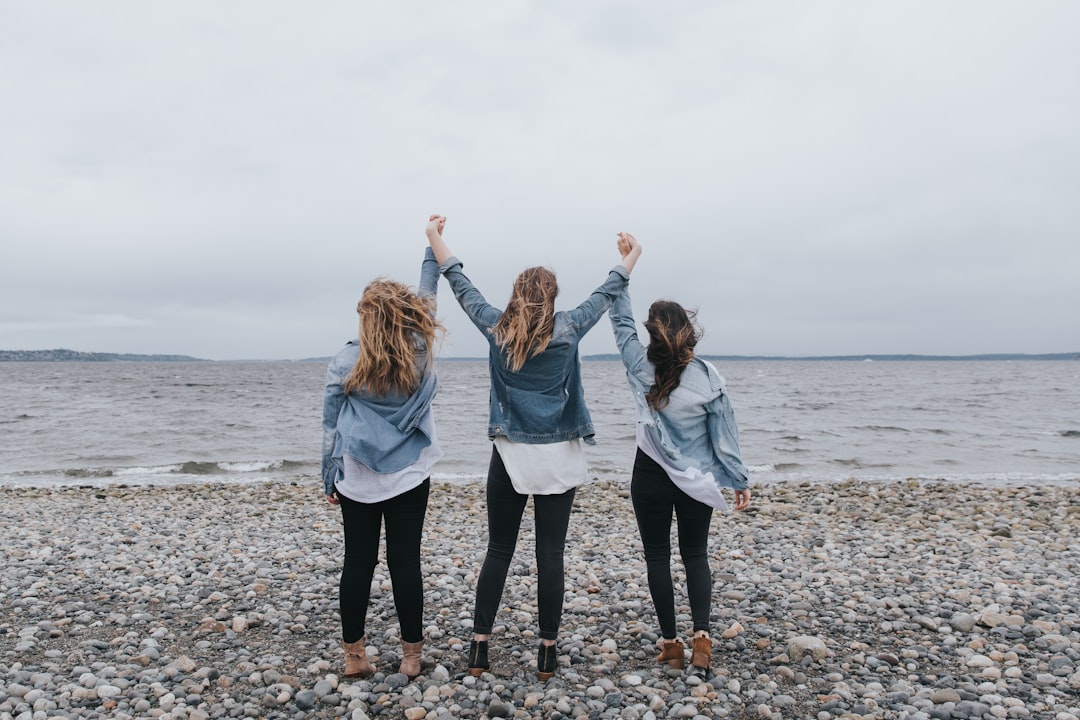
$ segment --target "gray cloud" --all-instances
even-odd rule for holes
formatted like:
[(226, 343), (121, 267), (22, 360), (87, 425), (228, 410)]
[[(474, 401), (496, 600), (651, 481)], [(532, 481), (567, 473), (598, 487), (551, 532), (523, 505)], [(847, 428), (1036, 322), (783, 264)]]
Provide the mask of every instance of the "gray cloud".
[[(365, 283), (379, 274), (414, 280), (429, 211), (450, 216), (447, 238), (492, 303), (503, 304), (515, 272), (530, 264), (550, 264), (560, 275), (563, 308), (583, 299), (615, 261), (614, 232), (634, 231), (647, 247), (632, 284), (639, 313), (657, 296), (700, 307), (708, 352), (755, 354), (1050, 352), (1076, 350), (1080, 213), (1073, 198), (1080, 176), (1080, 96), (1074, 82), (1080, 55), (1072, 36), (1080, 11), (1073, 3), (710, 3), (320, 4), (316, 9), (278, 2), (168, 5), (43, 3), (0, 5), (0, 91), (5, 99), (5, 133), (0, 139), (0, 347), (183, 353), (215, 358), (327, 355), (355, 330), (354, 302)], [(446, 353), (480, 355), (481, 340), (444, 291), (441, 313), (451, 330)], [(586, 352), (612, 351), (604, 323), (583, 345)]]

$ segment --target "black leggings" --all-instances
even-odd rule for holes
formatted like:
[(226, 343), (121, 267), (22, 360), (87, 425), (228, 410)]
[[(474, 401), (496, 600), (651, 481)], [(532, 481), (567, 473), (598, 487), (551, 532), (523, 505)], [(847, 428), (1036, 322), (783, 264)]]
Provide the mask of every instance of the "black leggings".
[(423, 592), (420, 559), (420, 544), (430, 488), (430, 478), (417, 487), (393, 498), (377, 503), (360, 503), (339, 495), (344, 524), (345, 554), (340, 583), (340, 612), (342, 623), (342, 639), (346, 642), (355, 642), (364, 636), (371, 584), (378, 557), (381, 521), (385, 518), (386, 528), (387, 564), (391, 577), (394, 601), (403, 642), (417, 642), (423, 639)]
[(674, 484), (659, 465), (638, 448), (633, 471), (631, 496), (644, 551), (649, 586), (663, 637), (670, 640), (676, 637), (673, 582), (670, 565), (670, 534), (673, 510), (677, 517), (679, 550), (685, 569), (694, 631), (702, 630), (709, 631), (712, 589), (707, 544), (712, 508), (690, 497)]
[[(516, 492), (497, 450), (493, 447), (487, 482), (488, 546), (481, 572), (478, 579), (474, 617), (474, 633), (487, 635), (491, 633), (499, 606), (511, 560), (514, 554), (524, 508), (529, 496)], [(564, 547), (576, 488), (560, 494), (548, 495), (533, 495), (536, 530), (536, 557), (538, 573), (538, 602), (540, 638), (556, 640), (561, 619), (564, 585)]]

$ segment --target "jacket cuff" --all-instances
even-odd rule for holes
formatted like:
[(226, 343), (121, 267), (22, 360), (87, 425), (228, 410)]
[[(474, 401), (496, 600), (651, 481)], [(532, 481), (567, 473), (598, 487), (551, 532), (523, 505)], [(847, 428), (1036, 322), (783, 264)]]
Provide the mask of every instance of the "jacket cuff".
[(463, 267), (463, 263), (455, 256), (450, 256), (444, 263), (440, 265), (440, 272), (444, 274), (456, 266)]
[(630, 277), (629, 271), (621, 264), (616, 264), (612, 270), (612, 271), (622, 276), (625, 280), (629, 281)]

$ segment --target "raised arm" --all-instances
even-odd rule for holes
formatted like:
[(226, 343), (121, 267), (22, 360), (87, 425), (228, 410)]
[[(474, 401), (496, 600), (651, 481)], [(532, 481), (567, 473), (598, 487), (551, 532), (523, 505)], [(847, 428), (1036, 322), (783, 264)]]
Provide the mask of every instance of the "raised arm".
[(446, 221), (446, 217), (434, 214), (429, 217), (429, 222), (426, 229), (426, 233), (430, 246), (434, 253), (436, 260), (440, 266), (447, 262), (453, 255), (443, 239), (442, 234)]
[(594, 326), (604, 312), (608, 310), (619, 294), (626, 286), (631, 272), (641, 253), (641, 245), (628, 233), (619, 233), (619, 249), (622, 259), (609, 274), (607, 280), (580, 305), (569, 313), (572, 320), (582, 335)]
[(429, 244), (439, 268), (447, 279), (456, 298), (470, 320), (484, 333), (493, 326), (500, 316), (502, 311), (489, 304), (481, 293), (462, 271), (463, 263), (453, 255), (442, 236), (446, 221), (446, 217), (435, 214), (430, 216), (426, 231)]
[(417, 292), (420, 297), (425, 297), (436, 298), (437, 294), (437, 285), (440, 273), (439, 264), (431, 247), (427, 247), (425, 250)]
[(624, 288), (615, 299), (609, 311), (609, 316), (618, 349), (622, 360), (627, 371), (645, 385), (650, 386), (654, 380), (651, 373), (647, 362), (646, 351), (639, 339), (632, 311), (630, 295), (628, 288)]
[(641, 246), (634, 236), (628, 233), (622, 232), (617, 234), (618, 239), (617, 244), (620, 253), (622, 257), (622, 264), (626, 269), (628, 273), (632, 272), (635, 265), (642, 252)]

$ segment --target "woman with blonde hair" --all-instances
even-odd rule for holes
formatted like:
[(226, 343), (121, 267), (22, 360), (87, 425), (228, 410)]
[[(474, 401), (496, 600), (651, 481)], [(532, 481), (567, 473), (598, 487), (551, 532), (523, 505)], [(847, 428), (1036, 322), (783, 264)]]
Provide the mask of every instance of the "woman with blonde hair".
[(540, 645), (537, 656), (537, 675), (542, 681), (553, 677), (557, 663), (556, 641), (561, 618), (564, 587), (564, 547), (576, 488), (587, 479), (582, 441), (591, 444), (594, 430), (584, 399), (578, 345), (624, 287), (638, 255), (630, 253), (610, 271), (605, 282), (574, 310), (556, 313), (553, 305), (559, 288), (553, 272), (543, 267), (528, 268), (517, 277), (505, 311), (490, 305), (462, 271), (462, 262), (452, 255), (444, 241), (441, 226), (428, 226), (427, 237), (461, 307), (488, 341), (491, 390), (488, 435), (494, 441), (487, 481), (488, 548), (477, 583), (472, 644), (469, 649), (468, 672), (475, 677), (490, 669), (488, 646), (527, 500), (532, 495), (535, 515)]
[[(420, 544), (430, 488), (430, 468), (442, 457), (430, 408), (438, 387), (433, 364), (434, 344), (443, 327), (435, 318), (438, 267), (431, 249), (426, 247), (419, 287), (415, 292), (403, 283), (379, 277), (366, 287), (356, 309), (359, 316), (359, 339), (350, 341), (329, 363), (324, 397), (322, 476), (327, 500), (341, 508), (345, 534), (345, 555), (339, 590), (346, 677), (368, 677), (376, 671), (366, 654), (366, 619), (371, 583), (378, 556), (381, 524), (385, 520), (386, 556), (400, 628), (402, 650), (399, 671), (411, 679), (419, 674), (423, 641), (423, 594), (420, 559)], [(439, 226), (439, 218), (431, 217), (429, 226)]]
[[(661, 650), (657, 662), (681, 670), (685, 661), (685, 645), (677, 638), (673, 583), (670, 565), (670, 534), (673, 514), (677, 517), (679, 549), (684, 565), (693, 626), (691, 665), (702, 673), (711, 665), (710, 623), (712, 588), (707, 546), (712, 509), (728, 509), (721, 488), (733, 489), (736, 511), (749, 507), (748, 472), (741, 459), (737, 427), (723, 379), (712, 364), (695, 356), (694, 349), (701, 335), (692, 315), (674, 301), (658, 300), (651, 305), (645, 325), (650, 340), (647, 349), (639, 341), (628, 290), (622, 290), (608, 313), (635, 400), (638, 416), (636, 429), (637, 449), (631, 484), (631, 497), (643, 545), (649, 587), (661, 629)], [(640, 254), (641, 246), (631, 234), (619, 233), (618, 247), (623, 255)]]

